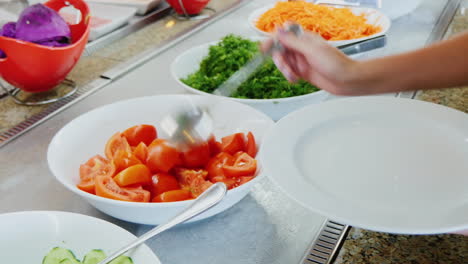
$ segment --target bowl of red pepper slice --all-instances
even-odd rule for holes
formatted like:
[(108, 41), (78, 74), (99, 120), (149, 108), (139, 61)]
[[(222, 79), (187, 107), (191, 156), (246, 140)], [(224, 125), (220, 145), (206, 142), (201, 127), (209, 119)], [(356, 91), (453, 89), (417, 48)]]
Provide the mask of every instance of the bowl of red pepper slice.
[[(65, 125), (54, 137), (50, 143), (47, 156), (50, 170), (58, 181), (102, 212), (126, 221), (143, 224), (157, 225), (172, 217), (213, 184), (217, 182), (224, 182), (228, 188), (227, 196), (216, 206), (190, 221), (196, 221), (215, 215), (231, 207), (248, 194), (253, 185), (262, 178), (262, 169), (256, 157), (261, 148), (261, 141), (264, 134), (274, 123), (269, 117), (249, 106), (228, 99), (191, 95), (166, 95), (137, 98), (118, 102), (100, 107), (82, 115)], [(185, 103), (188, 97), (192, 102), (208, 108), (212, 120), (210, 136), (204, 141), (188, 148), (180, 149), (173, 145), (160, 127), (161, 121), (170, 111)]]

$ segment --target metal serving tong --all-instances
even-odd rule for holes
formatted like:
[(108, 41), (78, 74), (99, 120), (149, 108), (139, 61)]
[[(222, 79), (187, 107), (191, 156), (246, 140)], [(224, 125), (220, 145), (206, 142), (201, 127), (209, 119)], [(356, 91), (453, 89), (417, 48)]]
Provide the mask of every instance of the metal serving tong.
[[(270, 58), (273, 52), (277, 51), (281, 52), (285, 49), (277, 39), (273, 39), (273, 44), (265, 53), (259, 52), (253, 56), (251, 60), (230, 77), (216, 89), (214, 90), (213, 94), (228, 97), (234, 93), (239, 87), (245, 81), (262, 65)], [(284, 30), (288, 32), (291, 32), (297, 36), (303, 35), (303, 28), (298, 24), (290, 24)]]
[(213, 123), (208, 107), (197, 104), (190, 96), (184, 96), (181, 104), (178, 104), (176, 109), (170, 109), (161, 122), (160, 126), (168, 136), (168, 141), (178, 149), (183, 151), (189, 147), (207, 140), (210, 135), (211, 135)]

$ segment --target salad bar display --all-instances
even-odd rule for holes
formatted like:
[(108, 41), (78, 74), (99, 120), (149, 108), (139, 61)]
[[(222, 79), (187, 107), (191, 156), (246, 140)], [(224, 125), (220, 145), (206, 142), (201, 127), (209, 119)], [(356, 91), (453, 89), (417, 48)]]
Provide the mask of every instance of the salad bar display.
[[(436, 209), (438, 199), (433, 194), (447, 193), (448, 199), (463, 193), (465, 165), (457, 161), (466, 159), (460, 134), (466, 130), (463, 113), (440, 107), (428, 107), (432, 116), (447, 115), (437, 122), (410, 122), (417, 117), (405, 115), (418, 103), (394, 97), (414, 97), (414, 93), (385, 94), (374, 97), (335, 100), (334, 96), (305, 81), (289, 83), (270, 58), (265, 60), (229, 98), (211, 94), (258, 54), (260, 41), (271, 37), (275, 28), (291, 21), (319, 34), (330, 44), (339, 48), (356, 47), (358, 59), (374, 58), (421, 47), (443, 38), (460, 1), (423, 1), (411, 15), (390, 17), (385, 9), (315, 4), (311, 1), (225, 0), (197, 1), (166, 1), (155, 11), (130, 22), (99, 40), (86, 43), (90, 28), (89, 7), (81, 0), (51, 0), (43, 4), (35, 4), (23, 10), (17, 21), (7, 20), (0, 31), (0, 85), (28, 90), (35, 96), (43, 90), (59, 93), (54, 86), (68, 78), (73, 78), (76, 93), (47, 106), (34, 107), (15, 104), (12, 97), (0, 97), (0, 191), (0, 225), (2, 258), (9, 262), (55, 264), (96, 264), (137, 237), (177, 216), (209, 188), (222, 186), (224, 198), (211, 208), (179, 225), (168, 229), (109, 263), (113, 264), (164, 263), (255, 263), (342, 264), (346, 258), (338, 255), (350, 228), (346, 223), (365, 228), (376, 231), (369, 241), (379, 248), (379, 232), (435, 235), (439, 229), (447, 232), (462, 227), (464, 214), (445, 206), (439, 207), (452, 213), (449, 223), (433, 211), (431, 221), (434, 227), (424, 229), (423, 221), (426, 207), (411, 199), (416, 192), (420, 198), (428, 193), (417, 181), (425, 164), (414, 162), (421, 170), (400, 168), (398, 174), (412, 173), (405, 178), (405, 189), (398, 189), (392, 174), (398, 164), (371, 162), (377, 153), (396, 151), (386, 139), (376, 135), (375, 131), (392, 132), (415, 128), (432, 133), (418, 133), (418, 145), (434, 137), (441, 140), (439, 122), (451, 127), (450, 143), (437, 150), (457, 149), (449, 155), (432, 152), (455, 171), (450, 180), (462, 182), (456, 186), (441, 182), (433, 172), (429, 188), (439, 189), (429, 194)], [(204, 110), (204, 117), (191, 116), (191, 126), (207, 133), (203, 140), (187, 145), (176, 144), (169, 131), (187, 120), (179, 117), (172, 123), (163, 122), (169, 116), (190, 105)], [(400, 222), (390, 221), (379, 210), (387, 211), (389, 197), (412, 200), (399, 208)], [(76, 25), (58, 10), (71, 4), (78, 10), (80, 21)], [(401, 136), (399, 153), (409, 149), (415, 140)], [(407, 227), (403, 223), (411, 205), (415, 205), (411, 211), (419, 217)], [(466, 239), (452, 236), (446, 239), (463, 249)], [(59, 61), (54, 53), (74, 50), (63, 57), (68, 61)], [(383, 37), (387, 44), (373, 47), (375, 40)], [(50, 71), (35, 78), (24, 73)], [(385, 156), (392, 160), (406, 160), (397, 154)], [(460, 262), (466, 251), (460, 250), (454, 258)], [(392, 111), (404, 103), (408, 110)], [(444, 253), (434, 257), (441, 261), (449, 255)], [(349, 243), (341, 254), (349, 254)], [(373, 168), (372, 173), (355, 173)], [(14, 46), (25, 48), (20, 54)], [(413, 255), (424, 254), (416, 248)], [(422, 110), (418, 118), (426, 120)], [(381, 167), (390, 172), (380, 174)], [(65, 67), (57, 72), (56, 65)]]

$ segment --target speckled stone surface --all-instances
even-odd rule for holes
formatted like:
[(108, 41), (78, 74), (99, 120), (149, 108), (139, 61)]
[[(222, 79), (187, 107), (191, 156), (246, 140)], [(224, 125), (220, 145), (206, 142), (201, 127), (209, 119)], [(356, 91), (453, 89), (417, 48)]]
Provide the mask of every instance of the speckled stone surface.
[(385, 264), (396, 263), (401, 264), (405, 263), (418, 264), (464, 264), (468, 263), (468, 238), (460, 235), (444, 235), (422, 236), (395, 235), (375, 232), (352, 228), (334, 264), (372, 263), (381, 264)]
[[(418, 94), (418, 99), (435, 103), (443, 105), (457, 109), (466, 113), (468, 113), (468, 86), (460, 87), (447, 89), (433, 90), (425, 91)], [(463, 7), (460, 8), (451, 25), (447, 33), (447, 37), (457, 34), (468, 29), (468, 8)]]
[[(434, 235), (430, 236), (398, 235), (389, 234), (369, 231), (356, 228), (352, 228), (334, 264), (372, 263), (381, 264), (385, 264), (396, 263), (401, 264), (405, 263), (418, 264), (468, 264), (468, 238), (460, 235)], [(460, 110), (468, 114), (468, 86), (455, 88), (425, 91), (418, 94), (417, 99), (440, 104)], [(468, 29), (468, 9), (460, 8), (451, 25), (447, 33), (447, 37)]]
[[(123, 63), (148, 50), (155, 47), (174, 36), (201, 22), (199, 20), (189, 21), (177, 20), (171, 14), (156, 22), (149, 25), (140, 30), (117, 41), (110, 45), (96, 51), (90, 56), (82, 57), (67, 78), (73, 80), (80, 87), (85, 85), (98, 78), (103, 73), (109, 70), (118, 64)], [(4, 132), (30, 117), (37, 114), (49, 106), (25, 106), (16, 104), (10, 97), (4, 97), (0, 99), (0, 133)], [(207, 6), (216, 10), (222, 10), (234, 4), (236, 0), (212, 0)], [(40, 95), (48, 98), (58, 96), (65, 90), (58, 86), (53, 92), (44, 95)]]

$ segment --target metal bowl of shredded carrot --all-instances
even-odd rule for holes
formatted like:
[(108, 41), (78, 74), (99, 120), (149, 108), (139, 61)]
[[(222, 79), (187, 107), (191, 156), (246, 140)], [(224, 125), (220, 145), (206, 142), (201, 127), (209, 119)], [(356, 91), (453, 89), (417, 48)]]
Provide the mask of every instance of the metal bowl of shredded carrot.
[(326, 40), (337, 46), (374, 37), (385, 34), (389, 28), (391, 23), (388, 17), (375, 9), (369, 8), (361, 8), (335, 7), (324, 5), (317, 5), (313, 3), (302, 1), (292, 1), (290, 2), (278, 2), (273, 6), (269, 6), (265, 8), (259, 9), (252, 13), (249, 19), (251, 26), (258, 32), (264, 34), (269, 34), (275, 31), (276, 28), (282, 25), (286, 22), (294, 22), (299, 24), (306, 30), (318, 33)]

